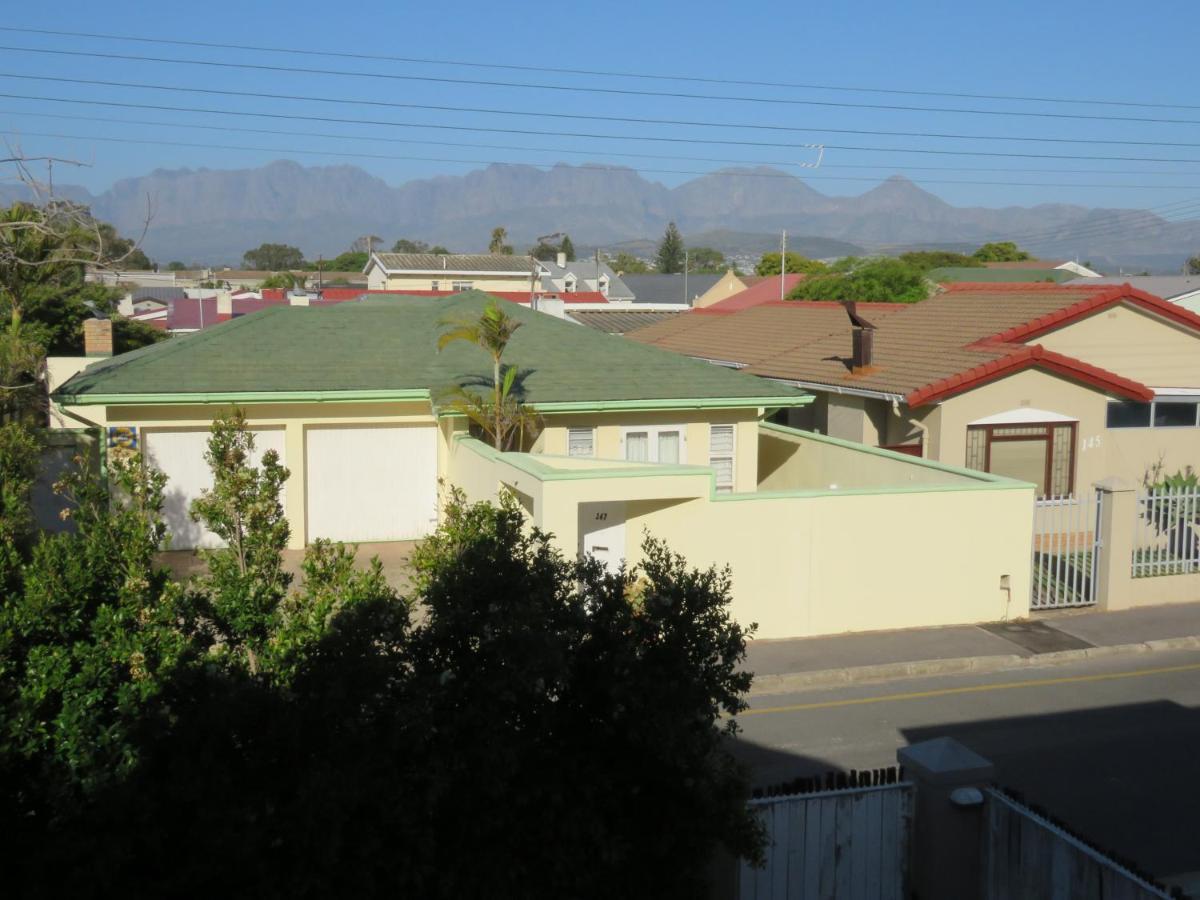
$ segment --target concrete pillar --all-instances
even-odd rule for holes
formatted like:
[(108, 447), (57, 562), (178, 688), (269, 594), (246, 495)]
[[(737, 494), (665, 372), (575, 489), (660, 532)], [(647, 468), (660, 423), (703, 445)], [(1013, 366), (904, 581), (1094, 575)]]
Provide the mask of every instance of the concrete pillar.
[(1136, 485), (1116, 477), (1111, 477), (1095, 484), (1101, 503), (1098, 539), (1096, 600), (1098, 609), (1110, 611), (1130, 608), (1132, 604), (1132, 565), (1134, 524), (1137, 511)]
[(921, 900), (969, 900), (980, 897), (982, 878), (983, 789), (994, 777), (994, 765), (954, 739), (944, 737), (901, 748), (897, 753), (897, 759), (916, 786), (910, 868), (912, 896)]

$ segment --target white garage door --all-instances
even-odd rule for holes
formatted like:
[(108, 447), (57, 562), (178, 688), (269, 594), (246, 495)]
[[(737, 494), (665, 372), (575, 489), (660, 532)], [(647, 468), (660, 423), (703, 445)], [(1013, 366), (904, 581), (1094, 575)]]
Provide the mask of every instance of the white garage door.
[[(166, 474), (168, 480), (165, 489), (163, 516), (170, 534), (170, 549), (208, 548), (223, 546), (217, 536), (189, 517), (190, 504), (204, 490), (212, 487), (213, 479), (204, 457), (210, 430), (203, 429), (182, 431), (144, 431), (142, 437), (144, 451), (149, 462)], [(284, 465), (284, 429), (254, 430), (255, 447), (251, 462), (257, 466), (266, 450), (276, 450)]]
[(345, 541), (405, 540), (429, 535), (437, 524), (437, 456), (436, 427), (428, 426), (310, 428), (307, 432), (306, 469), (307, 473), (308, 541), (323, 538)]

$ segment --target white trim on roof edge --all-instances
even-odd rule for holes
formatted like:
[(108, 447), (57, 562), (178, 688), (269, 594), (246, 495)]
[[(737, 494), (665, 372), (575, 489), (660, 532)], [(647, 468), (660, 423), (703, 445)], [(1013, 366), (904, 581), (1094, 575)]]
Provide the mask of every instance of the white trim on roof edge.
[(1054, 422), (1077, 422), (1078, 418), (1031, 407), (1022, 407), (980, 418), (966, 424), (970, 426), (983, 425), (1018, 424)]

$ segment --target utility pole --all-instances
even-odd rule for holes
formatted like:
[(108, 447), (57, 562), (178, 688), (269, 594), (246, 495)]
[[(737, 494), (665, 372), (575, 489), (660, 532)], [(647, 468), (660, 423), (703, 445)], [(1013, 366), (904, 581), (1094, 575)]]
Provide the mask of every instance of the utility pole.
[(781, 233), (781, 264), (780, 287), (780, 292), (779, 299), (784, 301), (785, 289), (786, 261), (786, 228)]
[(318, 291), (323, 291), (323, 255), (319, 254), (318, 261)]
[(688, 292), (688, 278), (689, 256), (689, 251), (685, 246), (684, 286), (684, 302), (690, 305), (691, 301)]

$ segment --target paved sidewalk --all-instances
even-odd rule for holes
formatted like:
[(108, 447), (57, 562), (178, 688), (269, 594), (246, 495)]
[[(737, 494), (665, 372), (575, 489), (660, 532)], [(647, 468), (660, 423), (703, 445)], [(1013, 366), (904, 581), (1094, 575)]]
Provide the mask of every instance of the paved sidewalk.
[(1021, 622), (849, 634), (786, 640), (754, 640), (749, 646), (746, 667), (756, 675), (752, 694), (776, 693), (788, 690), (903, 677), (987, 671), (1061, 662), (1095, 656), (1200, 646), (1200, 602), (1151, 607), (1119, 612), (1102, 612), (1091, 609), (1042, 613)]

